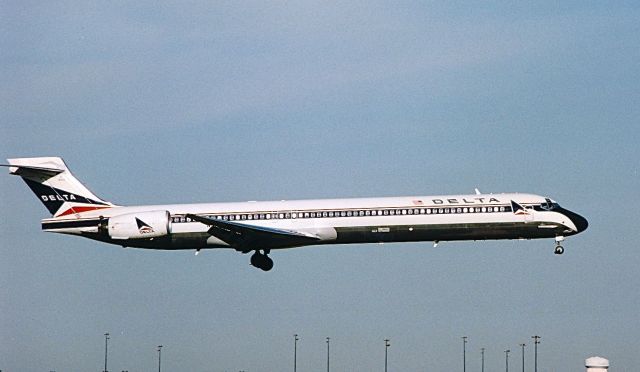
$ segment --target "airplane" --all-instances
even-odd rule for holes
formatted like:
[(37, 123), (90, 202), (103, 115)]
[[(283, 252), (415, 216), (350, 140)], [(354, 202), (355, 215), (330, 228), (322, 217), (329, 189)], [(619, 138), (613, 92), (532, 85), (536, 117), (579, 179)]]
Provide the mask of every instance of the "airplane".
[(274, 264), (269, 255), (272, 250), (324, 244), (380, 243), (430, 241), (436, 246), (443, 241), (555, 238), (555, 254), (564, 253), (561, 243), (567, 237), (584, 231), (588, 226), (586, 218), (562, 207), (550, 198), (536, 195), (515, 193), (483, 194), (476, 189), (475, 194), (459, 195), (305, 200), (226, 203), (120, 206), (97, 197), (74, 176), (60, 157), (8, 158), (9, 173), (20, 176), (53, 216), (41, 221), (42, 231), (81, 236), (103, 242), (129, 247), (164, 250), (179, 250), (194, 249), (196, 254), (202, 249), (226, 248), (245, 253), (252, 252), (250, 264), (264, 271), (272, 270)]

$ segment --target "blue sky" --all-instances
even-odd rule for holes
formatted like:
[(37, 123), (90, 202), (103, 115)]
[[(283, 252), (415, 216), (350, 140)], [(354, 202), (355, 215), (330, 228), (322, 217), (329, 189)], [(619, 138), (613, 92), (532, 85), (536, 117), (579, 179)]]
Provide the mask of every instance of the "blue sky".
[(584, 359), (595, 354), (609, 358), (617, 371), (632, 371), (637, 365), (640, 301), (636, 231), (639, 204), (640, 8), (633, 2), (582, 2), (519, 4), (496, 2), (398, 2), (299, 2), (294, 4), (253, 2), (110, 2), (104, 5), (70, 1), (52, 4), (35, 2), (3, 3), (0, 7), (0, 157), (62, 156), (80, 179), (99, 196), (122, 205), (160, 203), (470, 193), (476, 186), (485, 192), (529, 192), (549, 196), (590, 219), (589, 230), (566, 241), (563, 257), (553, 255), (553, 241), (444, 242), (435, 249), (427, 243), (314, 247), (273, 252), (275, 269), (267, 274), (248, 266), (248, 256), (224, 250), (193, 253), (124, 249), (87, 240), (42, 233), (38, 222), (48, 214), (19, 178), (1, 176), (0, 367), (3, 371), (102, 370), (105, 331), (111, 332), (109, 370), (149, 370), (156, 367), (156, 345), (163, 344), (163, 369), (199, 371), (282, 371), (293, 367), (293, 333), (299, 334), (298, 371), (325, 369), (326, 336), (332, 339), (332, 370), (369, 371), (383, 367), (385, 338), (390, 338), (390, 370), (448, 370), (461, 367), (461, 336), (467, 335), (468, 370), (480, 368), (480, 348), (486, 348), (487, 369), (503, 368), (505, 349), (512, 349), (512, 365), (520, 366), (518, 343), (526, 342), (527, 368), (532, 367), (531, 335), (540, 334), (539, 370), (581, 370)]

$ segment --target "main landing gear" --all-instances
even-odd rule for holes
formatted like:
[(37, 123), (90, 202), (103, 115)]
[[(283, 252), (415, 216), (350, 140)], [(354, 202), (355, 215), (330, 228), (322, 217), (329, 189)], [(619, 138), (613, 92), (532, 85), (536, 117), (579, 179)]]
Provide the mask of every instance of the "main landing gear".
[(560, 255), (564, 253), (564, 249), (561, 244), (562, 241), (564, 241), (564, 236), (556, 236), (555, 240), (556, 242), (556, 246), (554, 252), (555, 254)]
[(273, 268), (274, 264), (272, 259), (268, 257), (269, 250), (264, 250), (264, 254), (258, 250), (257, 249), (250, 259), (250, 262), (252, 266), (259, 268), (264, 271), (269, 271)]

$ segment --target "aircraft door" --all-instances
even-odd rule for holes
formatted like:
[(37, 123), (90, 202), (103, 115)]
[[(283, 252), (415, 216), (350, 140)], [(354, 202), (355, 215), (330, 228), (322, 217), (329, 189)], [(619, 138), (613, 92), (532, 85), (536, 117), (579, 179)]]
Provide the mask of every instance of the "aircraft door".
[(535, 221), (535, 209), (534, 211), (533, 207), (527, 207), (526, 209), (526, 213), (524, 214), (525, 222), (531, 222)]

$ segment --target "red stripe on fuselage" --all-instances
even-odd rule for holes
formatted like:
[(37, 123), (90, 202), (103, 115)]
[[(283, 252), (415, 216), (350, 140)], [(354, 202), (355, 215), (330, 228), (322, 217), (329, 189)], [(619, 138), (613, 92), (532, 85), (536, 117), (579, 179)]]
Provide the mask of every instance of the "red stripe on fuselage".
[(58, 215), (55, 217), (59, 217), (76, 213), (80, 213), (88, 211), (98, 210), (100, 209), (111, 208), (107, 206), (76, 206), (78, 207), (73, 207)]

